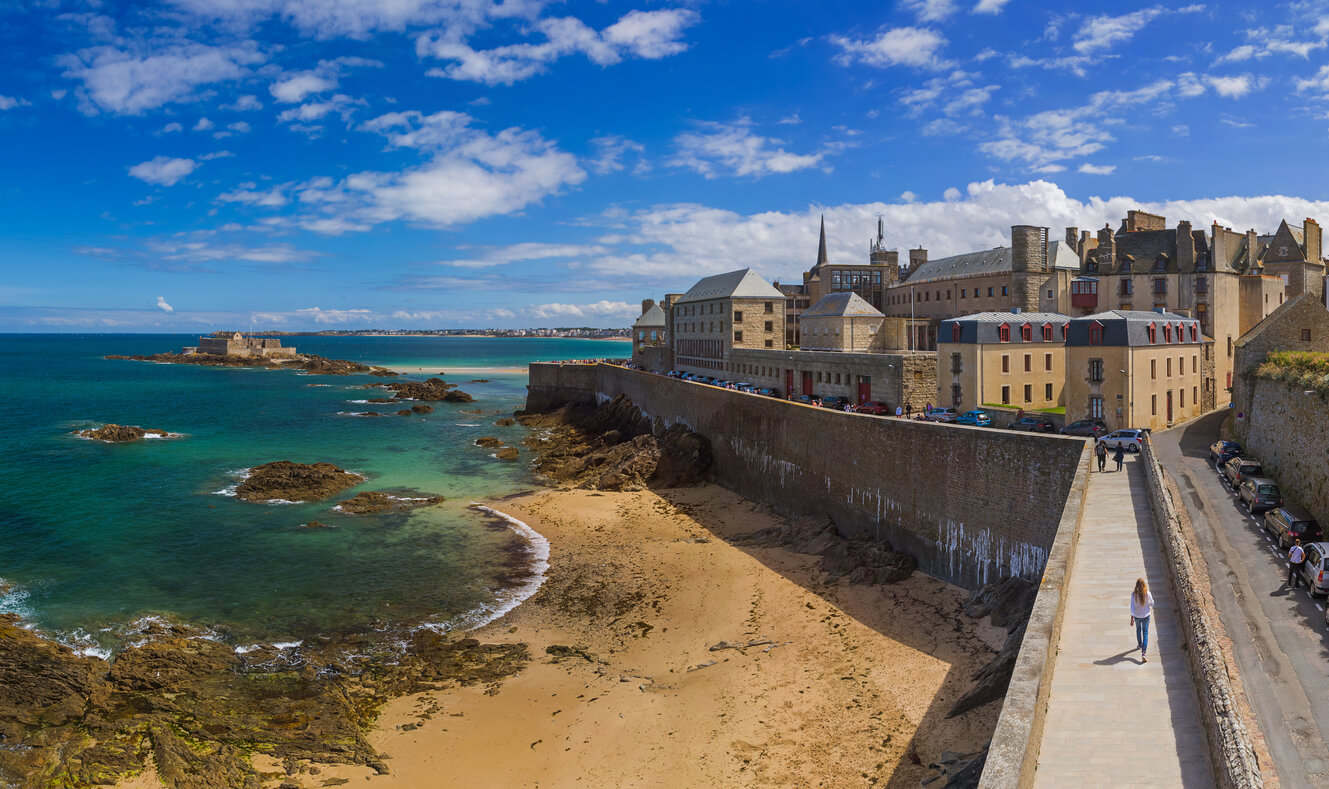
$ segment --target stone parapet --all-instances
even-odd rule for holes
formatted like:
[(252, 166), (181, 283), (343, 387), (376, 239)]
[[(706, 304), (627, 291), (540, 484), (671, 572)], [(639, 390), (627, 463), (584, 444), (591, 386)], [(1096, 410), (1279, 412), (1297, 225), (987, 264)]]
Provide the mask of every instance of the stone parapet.
[(1153, 519), (1169, 561), (1175, 598), (1179, 604), (1178, 614), (1187, 644), (1186, 654), (1200, 699), (1201, 715), (1208, 739), (1215, 780), (1222, 789), (1255, 789), (1264, 785), (1258, 761), (1248, 732), (1237, 706), (1229, 674), (1236, 666), (1230, 667), (1221, 649), (1222, 623), (1208, 615), (1204, 602), (1202, 584), (1191, 555), (1191, 548), (1151, 444), (1146, 442), (1141, 455), (1153, 511)]

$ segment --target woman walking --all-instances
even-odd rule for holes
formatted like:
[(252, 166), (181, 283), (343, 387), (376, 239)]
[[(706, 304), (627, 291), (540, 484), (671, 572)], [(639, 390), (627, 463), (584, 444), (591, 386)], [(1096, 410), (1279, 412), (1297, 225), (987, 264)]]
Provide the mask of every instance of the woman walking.
[(1139, 578), (1136, 583), (1130, 600), (1131, 622), (1136, 631), (1137, 645), (1141, 651), (1141, 663), (1147, 662), (1147, 655), (1149, 628), (1150, 620), (1154, 601), (1144, 578)]
[(1114, 452), (1113, 459), (1116, 465), (1116, 471), (1122, 471), (1124, 460), (1124, 451), (1122, 446), (1118, 444)]

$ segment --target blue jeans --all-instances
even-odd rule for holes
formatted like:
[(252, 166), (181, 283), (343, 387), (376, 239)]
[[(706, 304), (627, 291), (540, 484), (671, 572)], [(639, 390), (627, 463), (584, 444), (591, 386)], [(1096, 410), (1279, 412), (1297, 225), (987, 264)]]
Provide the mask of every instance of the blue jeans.
[(1134, 617), (1137, 639), (1137, 643), (1143, 654), (1147, 653), (1150, 617)]

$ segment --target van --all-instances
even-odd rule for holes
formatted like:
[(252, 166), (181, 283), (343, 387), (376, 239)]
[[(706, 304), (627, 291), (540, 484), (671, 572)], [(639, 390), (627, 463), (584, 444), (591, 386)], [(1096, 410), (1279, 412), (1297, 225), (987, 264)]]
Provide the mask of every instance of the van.
[(1300, 539), (1303, 544), (1319, 540), (1322, 534), (1320, 525), (1311, 514), (1297, 505), (1285, 502), (1282, 506), (1270, 509), (1265, 513), (1263, 526), (1265, 530), (1274, 536), (1280, 548), (1288, 548), (1294, 540)]

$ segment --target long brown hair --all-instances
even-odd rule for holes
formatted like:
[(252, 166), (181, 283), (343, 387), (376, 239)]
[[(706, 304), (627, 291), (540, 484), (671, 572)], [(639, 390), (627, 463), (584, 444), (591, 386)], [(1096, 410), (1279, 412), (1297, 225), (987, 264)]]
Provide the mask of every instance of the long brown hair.
[(1146, 602), (1146, 598), (1149, 591), (1147, 581), (1143, 578), (1139, 578), (1135, 585), (1133, 595), (1137, 602), (1142, 605)]

